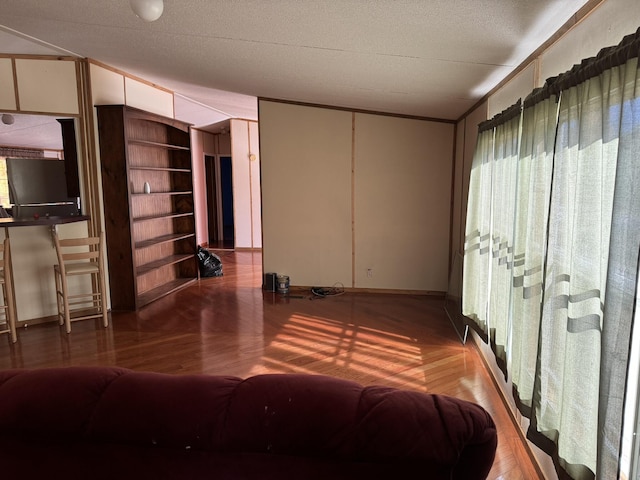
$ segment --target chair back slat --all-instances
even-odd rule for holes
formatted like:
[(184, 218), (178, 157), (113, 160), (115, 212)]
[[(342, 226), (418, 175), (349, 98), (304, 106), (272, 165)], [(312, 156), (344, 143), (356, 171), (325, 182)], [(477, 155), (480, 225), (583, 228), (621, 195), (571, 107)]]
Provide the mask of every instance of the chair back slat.
[(68, 262), (89, 261), (93, 262), (100, 261), (101, 240), (100, 236), (60, 239), (54, 230), (53, 237), (60, 268), (64, 269), (64, 263)]
[(88, 237), (84, 238), (76, 238), (62, 239), (58, 239), (60, 246), (65, 247), (87, 246), (96, 245), (100, 243), (100, 237)]
[(89, 251), (87, 252), (83, 252), (63, 253), (62, 257), (64, 261), (92, 260), (96, 259), (100, 256), (98, 251)]

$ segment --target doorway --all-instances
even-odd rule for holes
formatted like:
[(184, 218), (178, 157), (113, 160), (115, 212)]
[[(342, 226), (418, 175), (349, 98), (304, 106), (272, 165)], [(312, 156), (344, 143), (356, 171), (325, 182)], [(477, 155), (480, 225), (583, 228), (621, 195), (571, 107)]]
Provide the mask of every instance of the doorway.
[(231, 156), (217, 155), (205, 155), (208, 222), (208, 244), (210, 248), (223, 249), (233, 249), (235, 244), (235, 233), (233, 199), (233, 180)]

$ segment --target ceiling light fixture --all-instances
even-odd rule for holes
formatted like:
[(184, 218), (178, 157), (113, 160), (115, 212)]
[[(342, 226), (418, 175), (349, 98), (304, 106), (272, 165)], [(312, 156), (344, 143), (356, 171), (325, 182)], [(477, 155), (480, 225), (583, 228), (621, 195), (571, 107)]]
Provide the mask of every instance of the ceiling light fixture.
[(164, 6), (163, 4), (163, 0), (130, 0), (130, 5), (132, 9), (137, 16), (145, 21), (150, 22), (157, 20), (162, 15)]
[(2, 123), (6, 125), (11, 125), (14, 123), (15, 119), (13, 115), (9, 114), (2, 114), (1, 119)]

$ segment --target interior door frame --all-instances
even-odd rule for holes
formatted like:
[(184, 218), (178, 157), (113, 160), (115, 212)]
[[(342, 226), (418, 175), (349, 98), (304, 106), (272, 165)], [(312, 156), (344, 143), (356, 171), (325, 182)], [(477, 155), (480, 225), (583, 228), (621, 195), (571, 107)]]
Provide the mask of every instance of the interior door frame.
[(208, 234), (208, 242), (210, 246), (223, 241), (222, 218), (222, 199), (220, 179), (220, 162), (219, 155), (213, 155), (205, 154), (204, 157), (206, 180), (207, 204)]
[[(235, 211), (233, 207), (234, 200), (233, 179), (233, 167), (232, 156), (227, 154), (204, 155), (206, 189), (207, 195), (208, 244), (219, 248), (235, 248)], [(231, 234), (225, 239), (225, 197), (229, 202), (231, 225)], [(228, 183), (223, 184), (222, 158), (228, 161), (229, 174)]]

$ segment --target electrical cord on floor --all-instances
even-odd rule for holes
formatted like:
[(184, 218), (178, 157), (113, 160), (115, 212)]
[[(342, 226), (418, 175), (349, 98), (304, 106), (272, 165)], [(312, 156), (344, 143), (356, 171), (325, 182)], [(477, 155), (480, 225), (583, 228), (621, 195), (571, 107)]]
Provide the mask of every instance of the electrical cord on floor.
[(312, 287), (311, 291), (314, 296), (320, 298), (325, 298), (331, 296), (335, 296), (344, 294), (344, 286), (341, 282), (337, 282), (331, 287)]

